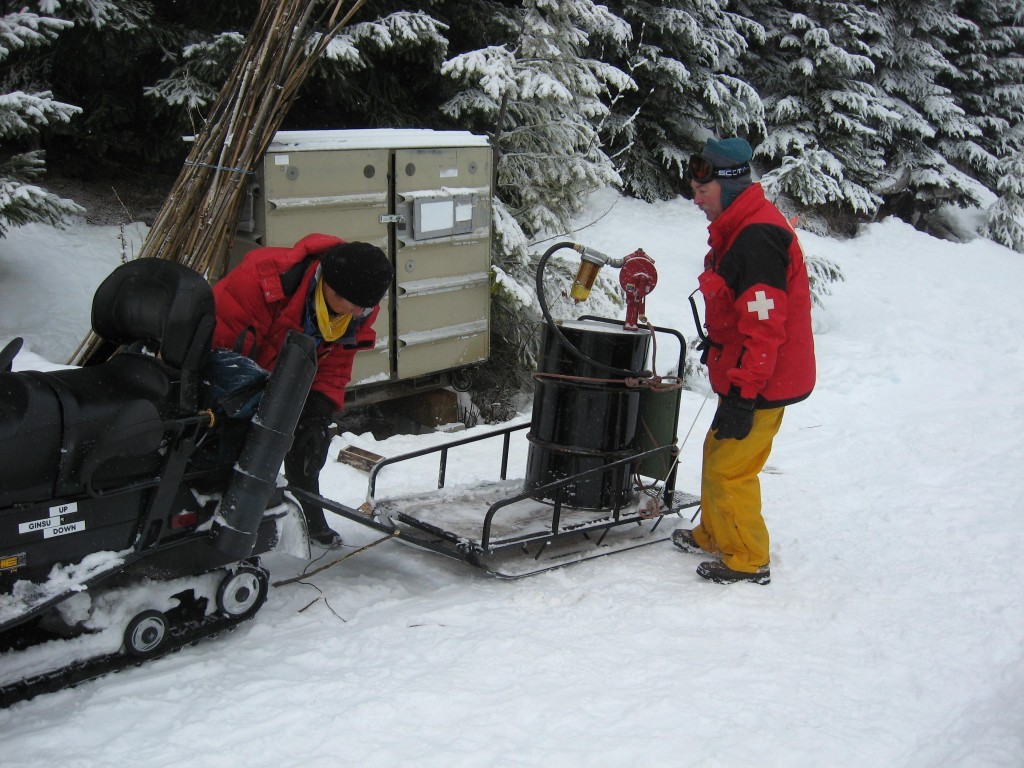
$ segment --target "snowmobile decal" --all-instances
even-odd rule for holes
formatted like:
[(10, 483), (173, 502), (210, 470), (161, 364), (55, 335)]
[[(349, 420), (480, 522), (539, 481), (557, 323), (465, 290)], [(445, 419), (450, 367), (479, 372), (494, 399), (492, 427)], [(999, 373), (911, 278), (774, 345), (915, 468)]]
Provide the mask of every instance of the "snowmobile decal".
[(17, 571), (19, 567), (24, 567), (28, 561), (25, 553), (15, 553), (17, 554), (6, 556), (0, 558), (0, 572), (5, 571)]
[(77, 502), (70, 502), (49, 507), (49, 517), (23, 522), (18, 525), (18, 531), (20, 535), (32, 534), (42, 530), (44, 539), (80, 532), (86, 529), (86, 524), (84, 520), (70, 521), (70, 517), (79, 511)]
[(65, 521), (63, 516), (53, 516), (51, 517), (19, 524), (19, 533), (23, 535), (42, 531), (45, 538), (68, 534), (85, 530), (85, 521), (81, 520), (69, 523)]
[(48, 528), (43, 530), (44, 538), (51, 538), (80, 532), (86, 530), (86, 522), (83, 520), (72, 523), (60, 525), (54, 528)]

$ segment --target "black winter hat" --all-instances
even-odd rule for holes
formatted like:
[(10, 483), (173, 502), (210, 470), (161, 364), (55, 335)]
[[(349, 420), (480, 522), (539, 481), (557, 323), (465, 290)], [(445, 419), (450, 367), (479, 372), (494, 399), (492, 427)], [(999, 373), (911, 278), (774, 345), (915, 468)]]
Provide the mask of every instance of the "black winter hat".
[(364, 242), (348, 242), (333, 246), (320, 256), (322, 278), (336, 293), (358, 307), (369, 308), (376, 306), (387, 292), (394, 278), (394, 271), (386, 255), (380, 248)]

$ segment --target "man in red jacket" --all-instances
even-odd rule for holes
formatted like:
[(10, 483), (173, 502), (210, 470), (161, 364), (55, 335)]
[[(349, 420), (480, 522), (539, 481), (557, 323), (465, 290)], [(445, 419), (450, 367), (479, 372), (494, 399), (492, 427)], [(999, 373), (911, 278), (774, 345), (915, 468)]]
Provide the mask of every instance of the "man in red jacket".
[(695, 202), (709, 219), (709, 249), (699, 283), (705, 304), (706, 337), (704, 351), (712, 388), (719, 397), (718, 407), (703, 447), (701, 520), (694, 530), (676, 529), (672, 541), (683, 551), (720, 557), (699, 564), (697, 574), (716, 583), (750, 582), (767, 585), (770, 581), (769, 536), (762, 514), (758, 475), (768, 458), (786, 406), (807, 399), (815, 384), (815, 362), (810, 313), (811, 304), (808, 276), (796, 234), (781, 212), (765, 198), (761, 185), (751, 181), (751, 146), (742, 138), (708, 141), (703, 152), (691, 157), (688, 169)]
[[(375, 246), (360, 242), (347, 242), (332, 236), (311, 233), (291, 248), (269, 247), (252, 250), (239, 265), (213, 285), (217, 321), (212, 346), (235, 350), (267, 369), (273, 368), (289, 330), (302, 331), (317, 340), (317, 370), (285, 462), (285, 477), (295, 486), (319, 494), (319, 474), (325, 463), (330, 441), (328, 428), (336, 411), (342, 408), (356, 351), (374, 347), (376, 336), (372, 326), (379, 311), (379, 303), (390, 287), (395, 273), (385, 253)], [(321, 507), (302, 504), (312, 541), (332, 548), (341, 545), (340, 536), (328, 526)]]

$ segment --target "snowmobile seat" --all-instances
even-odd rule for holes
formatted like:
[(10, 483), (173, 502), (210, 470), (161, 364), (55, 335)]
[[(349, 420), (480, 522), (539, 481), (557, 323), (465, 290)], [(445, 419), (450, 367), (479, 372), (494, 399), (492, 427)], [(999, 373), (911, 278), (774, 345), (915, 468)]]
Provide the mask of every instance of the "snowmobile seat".
[(0, 378), (0, 509), (16, 503), (36, 501), (51, 498), (56, 476), (56, 464), (54, 457), (58, 455), (61, 445), (61, 415), (59, 405), (51, 390), (45, 383), (21, 373), (1, 373)]
[(152, 360), (139, 355), (123, 354), (97, 367), (53, 372), (20, 372), (0, 375), (0, 507), (81, 493), (97, 468), (111, 457), (140, 456), (157, 450), (165, 429), (157, 404), (171, 390), (166, 376), (152, 365)]
[(174, 384), (178, 392), (178, 408), (183, 412), (194, 412), (197, 405), (198, 372), (208, 354), (215, 323), (215, 306), (211, 286), (200, 274), (183, 265), (162, 259), (146, 258), (127, 263), (117, 268), (101, 283), (94, 296), (92, 311), (92, 326), (96, 333), (106, 341), (122, 345), (140, 345), (158, 355), (162, 362), (181, 374)]
[(155, 474), (161, 462), (160, 446), (174, 418), (195, 415), (197, 369), (208, 351), (215, 321), (212, 291), (204, 278), (185, 266), (159, 259), (142, 259), (119, 266), (97, 289), (92, 306), (93, 329), (107, 342), (135, 345), (139, 350), (122, 352), (103, 362), (78, 369), (0, 374), (0, 433), (3, 437), (3, 462), (0, 466), (0, 506), (75, 495), (87, 491), (101, 467), (105, 477), (111, 477), (110, 462), (121, 467), (121, 475)]
[(60, 405), (63, 422), (58, 469), (54, 493), (58, 497), (76, 494), (86, 490), (95, 471), (108, 460), (120, 457), (148, 455), (157, 451), (167, 428), (160, 413), (171, 390), (170, 378), (153, 357), (123, 352), (101, 365), (75, 370), (30, 374), (47, 382)]

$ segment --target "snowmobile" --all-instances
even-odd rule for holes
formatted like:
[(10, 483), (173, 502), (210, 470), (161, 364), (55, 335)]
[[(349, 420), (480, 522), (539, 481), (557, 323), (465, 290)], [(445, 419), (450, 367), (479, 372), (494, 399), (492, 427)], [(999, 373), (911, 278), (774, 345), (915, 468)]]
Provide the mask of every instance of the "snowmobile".
[[(536, 273), (536, 290), (545, 323), (531, 421), (378, 461), (371, 468), (366, 503), (357, 509), (294, 488), (293, 494), (399, 541), (467, 563), (497, 577), (512, 579), (666, 540), (672, 533), (662, 522), (700, 504), (699, 496), (675, 489), (679, 448), (676, 441), (686, 343), (679, 331), (646, 323), (645, 300), (658, 281), (653, 259), (641, 250), (617, 259), (579, 244), (565, 242), (552, 246), (541, 256)], [(578, 303), (587, 299), (600, 269), (607, 264), (619, 270), (619, 282), (627, 299), (625, 320), (585, 315), (573, 321), (555, 322), (545, 300), (546, 264), (559, 249), (572, 249), (583, 256), (568, 297)], [(497, 480), (446, 485), (460, 451), (494, 455)], [(412, 474), (411, 463), (433, 454), (437, 459), (437, 485), (417, 492), (381, 493), (385, 477), (406, 479)], [(679, 350), (675, 376), (659, 376), (644, 368), (656, 347), (656, 338), (674, 337)], [(525, 479), (508, 479), (510, 444), (516, 432), (529, 429)]]
[(261, 395), (254, 418), (227, 413), (202, 376), (215, 323), (213, 292), (205, 279), (189, 268), (162, 259), (141, 259), (119, 266), (98, 287), (92, 305), (92, 328), (111, 354), (95, 365), (54, 371), (11, 371), (22, 340), (13, 341), (0, 355), (0, 706), (64, 687), (167, 652), (250, 619), (265, 602), (270, 580), (258, 557), (285, 542), (305, 541), (301, 510), (278, 483), (278, 475), (316, 369), (314, 342), (308, 335), (291, 334), (270, 377), (260, 381)]

